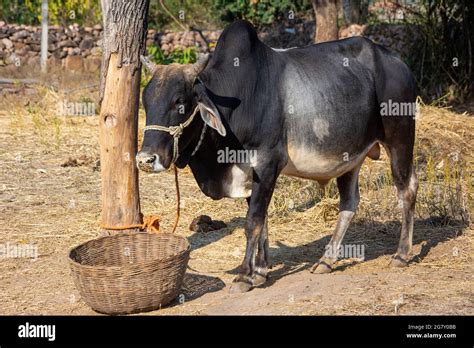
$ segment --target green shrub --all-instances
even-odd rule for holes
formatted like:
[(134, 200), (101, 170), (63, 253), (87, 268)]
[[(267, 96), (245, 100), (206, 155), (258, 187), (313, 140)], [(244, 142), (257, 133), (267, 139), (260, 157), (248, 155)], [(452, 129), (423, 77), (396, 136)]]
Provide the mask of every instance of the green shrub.
[(413, 59), (410, 66), (414, 72), (422, 93), (429, 96), (433, 99), (439, 99), (442, 103), (446, 101), (454, 101), (463, 102), (472, 92), (473, 81), (472, 54), (474, 23), (474, 4), (470, 1), (444, 0), (422, 0), (420, 6), (421, 10), (417, 14), (415, 22), (419, 27), (423, 37), (423, 45), (418, 52), (418, 56)]
[[(156, 46), (150, 46), (148, 49), (148, 55), (152, 61), (156, 64), (162, 65), (166, 65), (174, 63), (185, 64), (191, 64), (197, 61), (197, 53), (195, 48), (191, 47), (183, 49), (177, 49), (166, 55), (162, 52), (160, 48)], [(147, 73), (142, 68), (141, 89), (143, 89), (151, 78), (151, 74)]]
[(186, 64), (190, 64), (196, 62), (197, 58), (197, 54), (195, 48), (191, 47), (182, 49), (178, 49), (174, 50), (169, 54), (165, 55), (159, 47), (155, 46), (148, 47), (148, 53), (153, 62), (157, 64), (166, 65), (173, 63)]
[[(48, 8), (49, 24), (67, 25), (73, 23), (77, 23), (83, 25), (93, 25), (101, 22), (100, 5), (98, 0), (48, 0)], [(1, 20), (11, 23), (25, 24), (30, 25), (38, 25), (41, 21), (41, 8), (42, 0), (0, 0), (1, 12)]]
[(437, 105), (444, 105), (456, 102), (463, 102), (471, 96), (474, 83), (472, 57), (473, 53), (474, 11), (474, 2), (465, 0), (418, 0), (415, 6), (408, 7), (407, 14), (402, 20), (388, 21), (382, 21), (377, 18), (381, 10), (377, 13), (372, 13), (368, 20), (369, 26), (376, 30), (376, 24), (381, 23), (386, 23), (410, 25), (411, 29), (418, 31), (421, 36), (421, 42), (414, 42), (415, 48), (411, 54), (403, 58), (414, 74), (419, 90), (419, 94), (425, 99)]
[[(179, 22), (185, 26), (195, 26), (207, 29), (220, 27), (220, 22), (215, 19), (219, 17), (214, 11), (210, 11), (211, 7), (211, 0), (163, 0), (164, 4), (169, 11)], [(150, 3), (148, 21), (148, 26), (157, 30), (160, 31), (165, 28), (169, 28), (173, 30), (182, 30), (182, 27), (176, 23), (162, 7), (159, 0), (152, 0)]]
[[(289, 11), (299, 12), (311, 9), (311, 0), (305, 0), (167, 0), (163, 0), (166, 7), (173, 16), (186, 27), (193, 26), (208, 29), (221, 27), (237, 19), (247, 19), (256, 25), (268, 24), (280, 19), (287, 18)], [(101, 22), (100, 4), (99, 0), (49, 0), (49, 18), (51, 24), (67, 25), (73, 23), (77, 23), (81, 25), (93, 25)], [(1, 10), (0, 19), (9, 23), (36, 25), (40, 23), (41, 15), (41, 0), (0, 0)], [(174, 30), (182, 30), (181, 26), (173, 20), (163, 8), (158, 0), (154, 0), (150, 2), (148, 21), (149, 27), (159, 30), (170, 28)]]
[(237, 19), (244, 19), (249, 21), (256, 25), (265, 24), (269, 24), (277, 20), (288, 16), (289, 11), (297, 12), (311, 8), (311, 1), (307, 0), (298, 0), (294, 1), (290, 0), (256, 0), (252, 1), (246, 0), (212, 0), (213, 11), (220, 15), (221, 20), (225, 22), (231, 22)]
[(0, 14), (0, 20), (4, 21), (8, 23), (31, 24), (38, 24), (38, 18), (40, 14), (41, 10), (41, 1), (38, 1), (39, 5), (38, 10), (33, 11), (24, 3), (26, 2), (28, 3), (32, 1), (18, 0), (15, 1), (11, 0), (0, 0), (1, 11)]

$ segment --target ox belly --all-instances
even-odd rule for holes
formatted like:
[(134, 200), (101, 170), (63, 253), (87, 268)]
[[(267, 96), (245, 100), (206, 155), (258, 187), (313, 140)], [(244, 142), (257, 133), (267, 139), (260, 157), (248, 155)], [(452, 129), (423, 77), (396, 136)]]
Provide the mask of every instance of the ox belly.
[(288, 145), (288, 162), (281, 174), (318, 181), (321, 185), (325, 185), (333, 178), (338, 177), (351, 170), (361, 163), (367, 156), (374, 159), (378, 159), (380, 152), (380, 147), (376, 141), (368, 146), (352, 153), (330, 154), (322, 154), (313, 149), (301, 146), (297, 147)]
[[(302, 147), (289, 147), (288, 151), (289, 159), (281, 174), (318, 181), (321, 185), (325, 185), (333, 178), (338, 177), (351, 170), (363, 161), (367, 156), (373, 159), (378, 159), (380, 155), (380, 148), (378, 142), (373, 142), (368, 146), (352, 154), (328, 155), (322, 155), (316, 151)], [(225, 197), (234, 198), (246, 198), (251, 196), (252, 190), (252, 166), (249, 164), (234, 164), (229, 166), (222, 182), (222, 191)]]

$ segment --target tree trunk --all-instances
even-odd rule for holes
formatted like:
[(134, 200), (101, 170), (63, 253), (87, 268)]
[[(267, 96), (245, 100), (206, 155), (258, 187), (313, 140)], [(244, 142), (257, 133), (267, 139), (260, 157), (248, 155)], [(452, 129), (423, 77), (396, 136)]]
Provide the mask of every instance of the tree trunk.
[(367, 22), (368, 16), (368, 12), (369, 0), (361, 0), (360, 7), (360, 16), (359, 21), (361, 24), (365, 24)]
[(101, 10), (103, 23), (103, 27), (105, 27), (106, 17), (107, 12), (108, 12), (110, 0), (100, 0)]
[(138, 113), (140, 81), (140, 54), (144, 54), (146, 37), (149, 0), (126, 0), (124, 1), (110, 1), (103, 7), (108, 12), (104, 13), (103, 50), (100, 93), (101, 102), (100, 119), (100, 145), (102, 188), (102, 208), (101, 221), (103, 230), (107, 231), (107, 227), (123, 227), (138, 224), (142, 222), (139, 197), (138, 172), (135, 161), (137, 149)]
[(343, 0), (344, 18), (346, 26), (352, 24), (356, 23), (360, 23), (360, 22), (361, 0)]
[(313, 7), (315, 12), (316, 22), (315, 42), (321, 42), (334, 40), (338, 39), (337, 9), (337, 0), (313, 0)]

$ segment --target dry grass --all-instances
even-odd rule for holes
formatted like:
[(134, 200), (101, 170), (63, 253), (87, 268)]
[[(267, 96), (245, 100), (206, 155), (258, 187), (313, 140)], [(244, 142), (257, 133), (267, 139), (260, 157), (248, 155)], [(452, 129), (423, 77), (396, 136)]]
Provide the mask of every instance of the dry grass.
[[(404, 297), (396, 313), (473, 314), (472, 252), (474, 244), (474, 235), (470, 220), (473, 194), (472, 177), (474, 120), (468, 115), (458, 115), (446, 109), (423, 106), (417, 130), (416, 164), (420, 185), (416, 214), (413, 263), (407, 270), (386, 269), (391, 254), (395, 251), (399, 236), (400, 216), (386, 155), (377, 161), (366, 160), (360, 176), (361, 202), (356, 218), (345, 237), (345, 243), (365, 245), (365, 262), (349, 259), (339, 261), (337, 272), (317, 278), (318, 285), (311, 291), (305, 290), (309, 275), (303, 271), (320, 257), (333, 230), (337, 216), (338, 196), (334, 181), (323, 189), (313, 182), (281, 176), (271, 204), (269, 217), (273, 286), (253, 291), (239, 302), (229, 298), (225, 290), (201, 296), (210, 290), (218, 290), (231, 281), (243, 256), (245, 244), (243, 228), (246, 205), (245, 200), (213, 201), (201, 194), (188, 168), (180, 172), (183, 211), (178, 232), (190, 239), (193, 249), (184, 292), (189, 301), (152, 314), (183, 313), (189, 314), (206, 313), (354, 314), (394, 314), (393, 300)], [(40, 256), (36, 261), (12, 258), (0, 259), (0, 301), (2, 314), (83, 314), (92, 312), (82, 301), (72, 283), (65, 257), (68, 249), (98, 235), (100, 173), (94, 169), (98, 154), (97, 117), (65, 117), (58, 115), (57, 106), (60, 101), (98, 100), (94, 89), (79, 89), (67, 93), (41, 88), (3, 97), (0, 107), (0, 162), (0, 243), (37, 245)], [(174, 220), (175, 196), (172, 172), (157, 175), (140, 173), (142, 212), (162, 215), (164, 230), (169, 230)], [(194, 233), (188, 230), (191, 220), (200, 213), (227, 222), (228, 228), (208, 233)], [(77, 167), (62, 167), (70, 159), (79, 159)], [(293, 292), (297, 298), (290, 301), (287, 296)], [(140, 127), (144, 125), (144, 116), (141, 110)]]

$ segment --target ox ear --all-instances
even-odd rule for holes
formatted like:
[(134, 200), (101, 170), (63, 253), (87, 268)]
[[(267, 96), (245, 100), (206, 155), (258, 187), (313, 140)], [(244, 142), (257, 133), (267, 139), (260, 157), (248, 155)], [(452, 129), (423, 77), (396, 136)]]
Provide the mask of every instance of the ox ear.
[(193, 86), (197, 96), (198, 105), (201, 117), (206, 124), (217, 131), (221, 136), (226, 136), (226, 130), (222, 122), (219, 112), (214, 104), (209, 97), (203, 84), (200, 83)]

